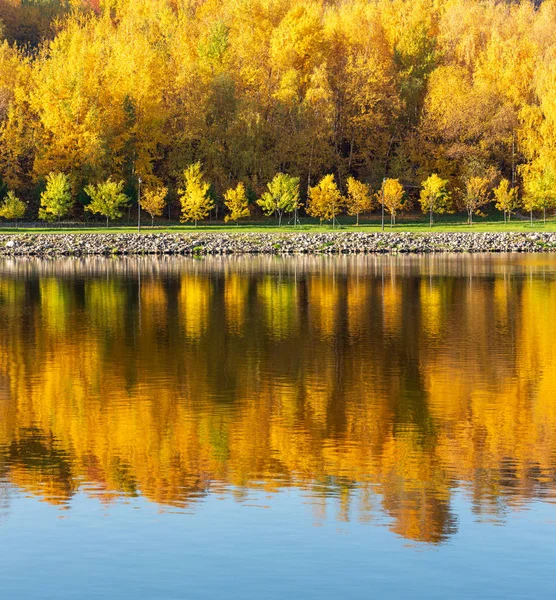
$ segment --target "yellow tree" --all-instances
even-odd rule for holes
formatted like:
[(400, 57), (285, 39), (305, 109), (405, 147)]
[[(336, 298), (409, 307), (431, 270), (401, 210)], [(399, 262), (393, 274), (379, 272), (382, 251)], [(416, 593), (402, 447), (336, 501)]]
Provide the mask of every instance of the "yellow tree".
[(450, 195), (447, 188), (448, 181), (441, 178), (436, 174), (431, 174), (426, 180), (422, 182), (422, 189), (420, 195), (420, 202), (423, 214), (429, 212), (429, 223), (431, 228), (433, 224), (433, 213), (441, 214), (448, 211), (450, 207)]
[(359, 225), (359, 217), (360, 213), (364, 213), (373, 209), (373, 201), (370, 186), (352, 177), (347, 178), (347, 194), (345, 200), (347, 211), (350, 216), (356, 215), (357, 219), (356, 225)]
[(465, 188), (463, 196), (463, 203), (468, 216), (468, 222), (471, 226), (473, 222), (473, 214), (482, 215), (480, 209), (490, 202), (489, 187), (489, 179), (485, 177), (475, 176), (471, 176), (466, 179), (465, 184)]
[(18, 225), (18, 220), (24, 217), (27, 206), (23, 201), (16, 196), (14, 192), (10, 190), (7, 194), (2, 203), (0, 203), (0, 216), (8, 220), (14, 220), (16, 223), (16, 228)]
[(531, 225), (533, 211), (543, 210), (543, 222), (546, 223), (546, 210), (554, 208), (556, 201), (556, 173), (550, 162), (539, 159), (523, 167), (521, 171), (522, 173), (524, 192), (524, 208), (530, 212)]
[(188, 166), (183, 173), (183, 188), (178, 189), (178, 193), (182, 209), (181, 222), (194, 221), (196, 227), (199, 220), (205, 219), (214, 206), (213, 200), (209, 195), (210, 184), (205, 182), (200, 161)]
[(396, 223), (396, 214), (408, 206), (404, 202), (405, 194), (403, 186), (398, 179), (387, 178), (389, 179), (384, 179), (380, 194), (382, 203), (383, 202), (386, 209), (390, 213), (391, 219), (391, 226)]
[(225, 222), (236, 221), (242, 218), (248, 217), (250, 213), (248, 205), (248, 199), (246, 193), (245, 186), (241, 181), (236, 187), (228, 190), (224, 195), (226, 208), (227, 207), (230, 212), (225, 218)]
[(309, 188), (308, 193), (307, 213), (312, 216), (319, 217), (320, 221), (325, 220), (332, 220), (333, 226), (337, 215), (340, 213), (342, 206), (342, 199), (334, 178), (334, 174), (328, 174), (323, 177), (317, 185)]
[(496, 202), (495, 206), (497, 210), (503, 211), (504, 215), (504, 221), (511, 220), (511, 216), (520, 205), (517, 188), (512, 188), (510, 182), (506, 179), (502, 179), (497, 187), (493, 191)]
[(152, 222), (150, 226), (154, 226), (154, 216), (161, 216), (166, 205), (166, 200), (168, 192), (168, 187), (160, 186), (155, 188), (148, 188), (141, 197), (141, 207), (150, 214)]

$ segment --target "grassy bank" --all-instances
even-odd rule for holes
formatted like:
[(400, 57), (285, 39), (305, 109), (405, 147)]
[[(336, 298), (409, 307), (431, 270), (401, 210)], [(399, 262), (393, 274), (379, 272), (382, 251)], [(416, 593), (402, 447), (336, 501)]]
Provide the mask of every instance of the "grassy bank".
[[(381, 231), (381, 221), (371, 221), (362, 221), (358, 227), (352, 222), (342, 222), (333, 228), (331, 224), (320, 225), (316, 222), (305, 221), (296, 226), (286, 224), (279, 228), (275, 223), (269, 222), (232, 224), (216, 223), (203, 223), (196, 228), (192, 225), (158, 223), (153, 227), (144, 223), (141, 228), (141, 233), (159, 233), (164, 232), (173, 233), (198, 231), (203, 232), (285, 232), (308, 231), (316, 232), (337, 230), (342, 231), (377, 232)], [(508, 223), (498, 220), (486, 220), (480, 219), (470, 227), (465, 221), (446, 219), (438, 221), (431, 229), (426, 221), (409, 220), (403, 221), (390, 228), (390, 223), (385, 223), (385, 231), (424, 233), (432, 231), (441, 232), (530, 232), (535, 231), (556, 232), (556, 219), (547, 220), (546, 225), (541, 221), (534, 221), (532, 226), (528, 220), (516, 220)], [(51, 233), (137, 233), (137, 225), (129, 225), (115, 224), (108, 227), (99, 224), (90, 226), (68, 227), (37, 226), (16, 228), (2, 224), (0, 228), (0, 234)]]

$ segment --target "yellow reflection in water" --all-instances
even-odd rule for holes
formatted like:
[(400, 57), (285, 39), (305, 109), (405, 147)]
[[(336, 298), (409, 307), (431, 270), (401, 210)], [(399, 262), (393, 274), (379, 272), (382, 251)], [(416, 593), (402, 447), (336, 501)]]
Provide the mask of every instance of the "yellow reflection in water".
[(437, 543), (455, 532), (457, 520), (450, 503), (456, 488), (465, 490), (481, 518), (501, 520), (508, 509), (516, 510), (535, 497), (554, 498), (556, 447), (556, 279), (546, 271), (555, 261), (531, 267), (526, 258), (455, 261), (430, 258), (419, 263), (368, 258), (247, 264), (233, 268), (217, 260), (201, 263), (185, 260), (159, 265), (154, 276), (148, 262), (129, 261), (121, 274), (117, 262), (103, 269), (27, 262), (0, 265), (0, 466), (11, 484), (52, 503), (67, 506), (78, 489), (107, 503), (121, 495), (141, 495), (163, 505), (192, 505), (208, 493), (232, 493), (241, 501), (249, 489), (279, 490), (292, 485), (307, 491), (318, 523), (330, 502), (336, 507), (327, 514), (340, 521), (390, 518), (392, 531), (411, 539)]

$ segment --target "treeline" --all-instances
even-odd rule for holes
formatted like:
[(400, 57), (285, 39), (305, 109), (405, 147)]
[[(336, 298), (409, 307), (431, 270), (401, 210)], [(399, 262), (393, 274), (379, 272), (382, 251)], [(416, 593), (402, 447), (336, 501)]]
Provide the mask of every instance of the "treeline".
[[(7, 0), (1, 5), (0, 86), (0, 171), (5, 212), (20, 198), (29, 217), (51, 214), (41, 204), (54, 178), (63, 178), (72, 200), (69, 210), (73, 218), (83, 217), (85, 209), (112, 219), (123, 206), (137, 201), (141, 178), (144, 202), (169, 205), (170, 214), (194, 221), (206, 216), (238, 218), (272, 210), (266, 201), (278, 173), (297, 183), (296, 208), (327, 220), (338, 209), (364, 213), (386, 191), (400, 185), (403, 192), (397, 211), (420, 205), (429, 213), (466, 209), (469, 219), (492, 201), (508, 216), (518, 208), (546, 213), (556, 201), (556, 2), (503, 2), (492, 0), (314, 0), (26, 0)], [(206, 200), (207, 214), (196, 218), (184, 205), (187, 173), (197, 165)], [(116, 211), (103, 207), (107, 184), (121, 203)], [(366, 197), (363, 210), (350, 207), (357, 184)], [(332, 188), (333, 206), (324, 210), (322, 199)], [(440, 181), (442, 191), (430, 195)]]

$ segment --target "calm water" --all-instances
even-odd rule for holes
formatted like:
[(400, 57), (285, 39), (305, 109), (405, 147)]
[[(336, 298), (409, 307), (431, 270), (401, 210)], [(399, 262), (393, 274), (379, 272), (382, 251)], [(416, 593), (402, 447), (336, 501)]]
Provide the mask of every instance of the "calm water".
[(319, 598), (555, 598), (556, 588), (556, 256), (391, 257), (68, 260), (0, 260), (0, 586), (3, 598), (134, 598), (229, 598), (248, 599)]

